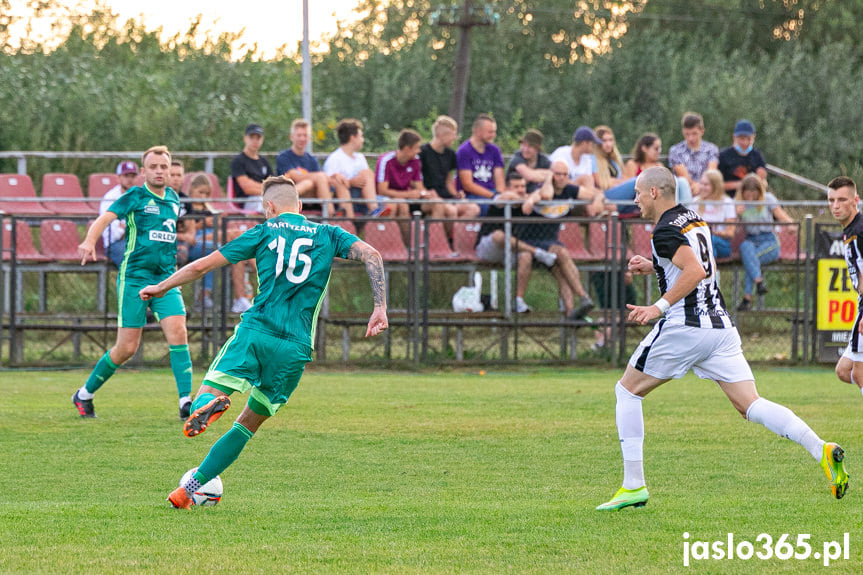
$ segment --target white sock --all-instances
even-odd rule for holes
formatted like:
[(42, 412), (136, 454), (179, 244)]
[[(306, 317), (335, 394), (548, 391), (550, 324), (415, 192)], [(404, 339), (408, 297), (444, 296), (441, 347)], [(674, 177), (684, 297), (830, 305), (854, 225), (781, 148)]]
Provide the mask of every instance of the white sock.
[(86, 386), (87, 385), (83, 385), (78, 391), (78, 397), (83, 400), (89, 400), (93, 399), (94, 395), (94, 394), (87, 391)]
[(822, 456), (824, 441), (801, 419), (789, 409), (764, 398), (758, 398), (748, 408), (746, 414), (747, 420), (760, 424), (776, 434), (794, 441), (804, 447), (813, 457), (816, 461), (820, 462)]
[(624, 464), (624, 472), (623, 487), (627, 489), (636, 489), (645, 485), (643, 466), (643, 449), (644, 429), (642, 407), (642, 398), (631, 393), (618, 381), (615, 387), (616, 403), (616, 420)]
[(861, 392), (862, 395), (863, 393), (863, 388), (859, 388)]
[(191, 398), (188, 396), (184, 396), (179, 398), (179, 407), (181, 408), (185, 405), (189, 403), (191, 403)]

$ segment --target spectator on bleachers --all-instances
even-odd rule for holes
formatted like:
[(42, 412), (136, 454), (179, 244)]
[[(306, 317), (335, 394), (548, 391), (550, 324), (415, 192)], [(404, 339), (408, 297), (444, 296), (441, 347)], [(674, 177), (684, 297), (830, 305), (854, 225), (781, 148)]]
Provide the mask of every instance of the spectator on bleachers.
[[(458, 125), (454, 119), (446, 115), (442, 115), (437, 118), (432, 127), (432, 139), (421, 146), (419, 156), (421, 164), (424, 185), (427, 190), (434, 190), (441, 199), (452, 200), (464, 198), (464, 192), (456, 189), (455, 176), (457, 169), (456, 153), (451, 147), (457, 137)], [(479, 208), (478, 204), (458, 202), (442, 204), (446, 220), (445, 229), (448, 236), (452, 237), (453, 227), (452, 220), (460, 218), (469, 219), (476, 218), (479, 214)]]
[(774, 222), (793, 223), (793, 220), (780, 205), (776, 197), (770, 192), (766, 192), (766, 182), (756, 174), (748, 174), (742, 178), (740, 186), (740, 195), (736, 209), (740, 222), (745, 224), (746, 237), (740, 247), (741, 258), (745, 269), (744, 296), (738, 307), (738, 311), (746, 311), (752, 308), (752, 297), (753, 285), (760, 296), (769, 292), (762, 273), (762, 266), (778, 260), (780, 250), (778, 240), (774, 232)]
[[(230, 166), (234, 198), (252, 198), (256, 201), (240, 203), (239, 207), (245, 210), (263, 213), (263, 206), (261, 202), (262, 182), (272, 175), (272, 169), (267, 159), (259, 154), (264, 140), (264, 129), (258, 124), (252, 123), (246, 126), (244, 134), (244, 149), (232, 159)], [(255, 260), (248, 260), (231, 265), (232, 284), (234, 295), (231, 311), (235, 313), (242, 313), (251, 308), (253, 294), (249, 293), (246, 277), (256, 277)]]
[(693, 112), (687, 112), (682, 116), (681, 127), (684, 140), (670, 147), (668, 155), (669, 166), (674, 174), (680, 178), (686, 179), (689, 184), (691, 190), (695, 190), (704, 172), (709, 169), (716, 169), (719, 161), (719, 149), (715, 144), (703, 140), (705, 130), (703, 118), (700, 114)]
[[(523, 300), (530, 274), (533, 258), (549, 268), (555, 265), (557, 256), (543, 249), (535, 247), (517, 238), (514, 233), (510, 237), (510, 246), (517, 265), (516, 288), (516, 312), (521, 313), (530, 312), (530, 307)], [(503, 222), (484, 221), (477, 235), (476, 246), (476, 253), (479, 259), (487, 263), (503, 263), (505, 258), (506, 240)], [(527, 197), (526, 183), (520, 174), (513, 172), (510, 176), (508, 189), (495, 195), (495, 203), (489, 204), (485, 218), (505, 218), (505, 203), (511, 201), (520, 203), (510, 206), (512, 218), (523, 217), (522, 206)]]
[[(439, 199), (436, 192), (424, 189), (421, 164), (418, 155), (421, 144), (421, 136), (413, 129), (405, 129), (400, 132), (397, 142), (397, 150), (388, 152), (379, 156), (375, 171), (378, 196), (404, 200), (434, 200)], [(434, 219), (440, 219), (445, 216), (444, 205), (439, 203), (394, 203), (390, 205), (395, 217), (400, 219), (399, 224), (406, 245), (410, 245), (410, 220), (414, 211), (420, 211)]]
[(695, 209), (710, 226), (714, 258), (728, 258), (731, 254), (731, 242), (735, 234), (735, 223), (737, 219), (737, 214), (734, 202), (724, 191), (722, 174), (717, 169), (708, 169), (701, 176), (698, 187), (698, 200)]
[[(595, 217), (602, 214), (605, 210), (604, 194), (593, 188), (585, 188), (572, 184), (569, 178), (568, 168), (563, 161), (555, 161), (550, 165), (551, 183), (553, 190), (553, 199), (559, 200), (566, 199), (578, 200), (590, 203), (579, 207), (580, 211), (579, 216)], [(559, 205), (557, 209), (563, 206)]]
[(766, 182), (767, 178), (766, 163), (762, 154), (759, 150), (754, 148), (755, 134), (755, 128), (751, 121), (741, 119), (736, 123), (733, 134), (733, 145), (721, 150), (719, 154), (718, 168), (724, 179), (724, 188), (730, 197), (735, 198), (742, 181), (747, 174), (754, 173)]
[(367, 159), (361, 152), (364, 144), (363, 125), (358, 119), (342, 119), (337, 125), (336, 132), (340, 146), (325, 159), (323, 168), (335, 190), (335, 195), (340, 198), (347, 197), (368, 200), (354, 205), (354, 212), (359, 215), (384, 216), (390, 214), (390, 208), (378, 206), (374, 174), (369, 167)]
[[(495, 120), (487, 114), (480, 114), (474, 122), (470, 138), (460, 145), (456, 153), (457, 165), (457, 189), (464, 191), (466, 199), (485, 200), (492, 199), (506, 187), (504, 175), (504, 165), (502, 153), (498, 147), (493, 143), (496, 137), (497, 125)], [(479, 204), (480, 215), (486, 215), (489, 209), (490, 203)]]
[[(186, 207), (186, 214), (177, 222), (178, 262), (180, 258), (180, 242), (184, 243), (187, 263), (201, 258), (215, 250), (213, 214), (216, 212), (208, 202), (212, 197), (212, 188), (210, 180), (206, 174), (201, 173), (194, 176), (190, 182), (188, 195), (192, 201)], [(212, 295), (213, 281), (212, 273), (208, 273), (202, 278), (203, 287), (198, 293), (197, 300), (206, 310), (213, 307)]]
[[(571, 185), (565, 177), (558, 176), (559, 186), (554, 183), (555, 172), (566, 173), (566, 165), (562, 162), (554, 162), (553, 171), (549, 174), (540, 189), (528, 195), (522, 206), (522, 213), (529, 218), (539, 219), (541, 223), (524, 223), (514, 226), (514, 232), (517, 237), (535, 248), (548, 252), (556, 256), (555, 264), (549, 267), (558, 283), (559, 292), (567, 318), (573, 320), (582, 320), (595, 305), (583, 287), (578, 269), (564, 246), (558, 239), (560, 228), (559, 218), (569, 215), (582, 215), (571, 208), (570, 200), (578, 199), (579, 187)], [(526, 270), (527, 276), (523, 280), (526, 287), (531, 270), (529, 266)], [(577, 309), (574, 304), (574, 295), (579, 296), (580, 302)], [(583, 211), (584, 206), (577, 206)], [(544, 204), (537, 205), (538, 201)], [(510, 187), (515, 187), (511, 182)]]
[[(117, 166), (116, 171), (119, 183), (105, 193), (99, 207), (99, 216), (103, 215), (117, 199), (134, 186), (138, 171), (137, 163), (130, 161), (122, 161)], [(125, 221), (119, 218), (112, 221), (105, 230), (102, 235), (103, 244), (106, 254), (113, 263), (119, 268), (122, 262), (126, 246), (125, 229)]]
[(513, 155), (506, 169), (505, 178), (509, 178), (510, 174), (515, 171), (522, 175), (527, 183), (527, 192), (531, 193), (540, 188), (547, 177), (552, 163), (546, 155), (542, 153), (543, 135), (538, 129), (528, 129), (520, 140), (520, 148)]
[(232, 159), (230, 166), (234, 197), (240, 199), (251, 198), (257, 200), (240, 203), (239, 207), (246, 210), (263, 213), (263, 207), (260, 199), (263, 180), (272, 175), (272, 168), (267, 159), (259, 154), (264, 140), (264, 130), (259, 124), (252, 123), (246, 127), (244, 135), (244, 149)]
[(183, 186), (185, 174), (184, 165), (182, 161), (178, 159), (172, 159), (172, 162), (168, 177), (167, 185), (176, 192), (180, 200), (180, 217), (184, 214), (188, 206), (188, 197), (183, 190)]
[(597, 165), (596, 182), (600, 190), (604, 191), (623, 182), (623, 161), (621, 155), (617, 146), (615, 136), (611, 128), (605, 125), (600, 125), (595, 128), (595, 133), (602, 143), (596, 147), (594, 153)]
[[(300, 117), (292, 121), (290, 135), (291, 147), (280, 152), (276, 159), (276, 175), (286, 175), (295, 182), (297, 191), (300, 197), (313, 197), (323, 200), (327, 200), (333, 198), (333, 189), (338, 193), (337, 198), (345, 201), (339, 203), (339, 209), (343, 211), (337, 215), (335, 205), (331, 204), (327, 208), (329, 216), (338, 215), (353, 219), (354, 212), (349, 190), (343, 186), (331, 186), (329, 177), (323, 172), (317, 159), (306, 151), (310, 136), (310, 127), (308, 122)], [(315, 206), (316, 210), (321, 206)]]
[(597, 184), (596, 176), (597, 170), (596, 158), (594, 154), (594, 145), (603, 143), (589, 126), (581, 126), (574, 132), (572, 144), (559, 147), (550, 155), (551, 162), (562, 161), (567, 165), (571, 184), (587, 189), (594, 188)]
[(660, 138), (657, 134), (650, 132), (646, 132), (638, 139), (631, 152), (631, 158), (625, 163), (623, 171), (623, 176), (626, 180), (637, 177), (641, 172), (651, 167), (662, 165), (660, 158), (662, 150), (662, 143)]

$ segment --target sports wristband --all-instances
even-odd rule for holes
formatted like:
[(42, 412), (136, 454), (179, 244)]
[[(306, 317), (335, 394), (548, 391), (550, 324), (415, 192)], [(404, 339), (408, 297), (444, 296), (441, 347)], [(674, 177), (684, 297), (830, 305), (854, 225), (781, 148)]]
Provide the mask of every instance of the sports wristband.
[(669, 309), (671, 304), (663, 298), (659, 298), (653, 305), (657, 307), (660, 310), (661, 314), (665, 314), (665, 312)]

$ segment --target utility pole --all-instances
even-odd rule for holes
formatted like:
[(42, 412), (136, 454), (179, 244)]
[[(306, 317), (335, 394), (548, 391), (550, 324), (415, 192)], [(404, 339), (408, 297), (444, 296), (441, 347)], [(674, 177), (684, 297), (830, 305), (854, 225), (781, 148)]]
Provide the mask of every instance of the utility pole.
[(470, 68), (470, 41), (471, 29), (476, 26), (489, 26), (498, 20), (498, 16), (492, 12), (489, 6), (485, 6), (480, 9), (474, 8), (472, 0), (464, 0), (462, 8), (459, 12), (456, 6), (437, 10), (432, 15), (432, 23), (442, 26), (459, 28), (454, 75), (454, 83), (448, 113), (462, 126), (463, 122)]
[[(314, 134), (312, 120), (311, 98), (312, 94), (311, 77), (311, 68), (309, 28), (309, 15), (308, 0), (303, 0), (303, 30), (302, 53), (302, 105), (303, 117), (308, 124), (310, 135)], [(310, 137), (307, 147), (307, 151), (311, 154), (314, 137)]]

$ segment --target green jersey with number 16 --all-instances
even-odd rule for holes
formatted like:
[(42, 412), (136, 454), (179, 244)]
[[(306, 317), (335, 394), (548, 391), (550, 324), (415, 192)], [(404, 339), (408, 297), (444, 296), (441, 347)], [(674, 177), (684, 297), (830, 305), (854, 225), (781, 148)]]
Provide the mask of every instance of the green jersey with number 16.
[(256, 259), (259, 281), (259, 289), (252, 308), (243, 314), (242, 324), (247, 327), (306, 344), (313, 348), (314, 336), (319, 309), (329, 281), (334, 257), (346, 258), (350, 248), (359, 238), (335, 226), (311, 222), (300, 214), (285, 212), (256, 226), (221, 248), (220, 252), (232, 264), (252, 258)]

